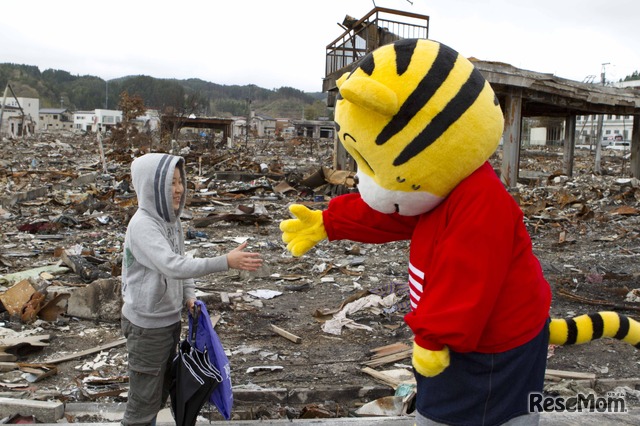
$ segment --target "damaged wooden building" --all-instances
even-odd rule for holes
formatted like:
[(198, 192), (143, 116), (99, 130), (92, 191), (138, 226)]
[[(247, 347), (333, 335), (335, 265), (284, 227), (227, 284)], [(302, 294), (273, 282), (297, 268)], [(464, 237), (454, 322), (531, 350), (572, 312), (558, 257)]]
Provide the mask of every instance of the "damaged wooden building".
[[(598, 84), (572, 81), (549, 74), (520, 69), (505, 63), (470, 58), (476, 67), (491, 84), (498, 97), (505, 116), (505, 127), (502, 140), (503, 157), (500, 172), (503, 181), (507, 187), (514, 187), (518, 180), (520, 152), (523, 138), (522, 131), (524, 119), (535, 117), (555, 117), (564, 119), (563, 143), (564, 173), (570, 177), (573, 173), (573, 161), (577, 135), (576, 130), (577, 117), (588, 115), (606, 115), (629, 116), (633, 118), (632, 122), (630, 151), (631, 155), (631, 175), (640, 178), (640, 91), (632, 88), (611, 87)], [(336, 81), (342, 75), (353, 70), (364, 56), (379, 47), (399, 39), (414, 38), (429, 39), (429, 16), (377, 7), (358, 20), (347, 16), (341, 25), (344, 31), (340, 36), (327, 45), (325, 76), (323, 82), (323, 91), (327, 93), (328, 107), (334, 107), (338, 92)], [(340, 169), (355, 170), (355, 163), (336, 139), (334, 167)], [(599, 156), (600, 142), (595, 147)], [(600, 134), (597, 141), (603, 140)]]

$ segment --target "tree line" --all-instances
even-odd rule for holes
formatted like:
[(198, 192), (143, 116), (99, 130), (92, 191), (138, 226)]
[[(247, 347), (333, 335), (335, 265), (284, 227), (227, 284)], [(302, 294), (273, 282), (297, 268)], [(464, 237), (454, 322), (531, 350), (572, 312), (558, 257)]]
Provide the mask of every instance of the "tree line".
[(291, 87), (283, 87), (271, 90), (252, 85), (222, 85), (198, 79), (161, 79), (143, 75), (123, 77), (106, 81), (98, 77), (89, 75), (75, 75), (63, 70), (47, 69), (41, 72), (37, 66), (8, 63), (2, 63), (0, 67), (0, 89), (9, 84), (18, 97), (40, 98), (40, 108), (66, 108), (72, 111), (103, 109), (117, 109), (121, 94), (125, 92), (132, 96), (138, 96), (143, 99), (146, 108), (159, 110), (163, 113), (192, 114), (199, 116), (209, 116), (224, 117), (248, 115), (250, 109), (257, 113), (276, 118), (305, 119), (316, 119), (324, 117), (331, 117), (332, 113), (326, 108), (325, 93), (307, 93)]

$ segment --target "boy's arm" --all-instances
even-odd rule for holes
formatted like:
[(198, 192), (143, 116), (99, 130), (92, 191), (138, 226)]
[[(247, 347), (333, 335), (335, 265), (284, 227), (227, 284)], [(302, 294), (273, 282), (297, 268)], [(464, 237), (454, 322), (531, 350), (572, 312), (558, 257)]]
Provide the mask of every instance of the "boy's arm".
[(134, 224), (130, 224), (130, 230), (131, 236), (130, 241), (131, 249), (136, 261), (148, 268), (155, 270), (172, 279), (177, 279), (181, 280), (197, 278), (212, 273), (226, 271), (228, 267), (226, 255), (209, 258), (194, 258), (174, 253), (164, 235), (159, 225), (153, 221), (139, 221)]
[[(196, 301), (195, 288), (195, 281), (192, 279), (185, 279), (187, 280), (183, 280), (183, 299), (188, 305), (190, 300)], [(191, 308), (190, 306), (187, 307)]]

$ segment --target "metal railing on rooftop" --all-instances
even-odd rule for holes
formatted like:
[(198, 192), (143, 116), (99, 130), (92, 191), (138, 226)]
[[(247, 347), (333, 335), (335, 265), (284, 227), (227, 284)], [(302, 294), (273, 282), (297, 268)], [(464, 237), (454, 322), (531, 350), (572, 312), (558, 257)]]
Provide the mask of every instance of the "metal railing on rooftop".
[[(346, 31), (326, 47), (326, 64), (325, 81), (331, 81), (331, 85), (344, 72), (349, 71), (353, 64), (370, 52), (381, 46), (400, 39), (417, 38), (424, 39), (428, 38), (429, 16), (390, 9), (376, 7), (364, 17), (357, 21), (346, 19), (342, 26)], [(324, 87), (325, 92), (333, 87)]]

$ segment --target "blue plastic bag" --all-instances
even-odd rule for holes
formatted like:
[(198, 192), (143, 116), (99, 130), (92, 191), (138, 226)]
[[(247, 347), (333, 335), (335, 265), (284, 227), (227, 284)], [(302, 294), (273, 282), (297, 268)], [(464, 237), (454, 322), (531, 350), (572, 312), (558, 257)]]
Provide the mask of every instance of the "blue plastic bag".
[[(231, 374), (230, 364), (217, 334), (213, 328), (210, 317), (207, 311), (205, 303), (199, 300), (195, 302), (194, 309), (200, 311), (196, 319), (196, 330), (195, 337), (191, 343), (195, 348), (201, 351), (207, 351), (211, 362), (219, 371), (222, 377), (222, 381), (211, 393), (209, 401), (214, 404), (227, 421), (230, 419), (233, 406), (233, 395), (230, 372)], [(193, 323), (194, 319), (190, 312), (189, 315), (189, 332), (188, 336), (192, 338)]]

